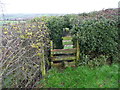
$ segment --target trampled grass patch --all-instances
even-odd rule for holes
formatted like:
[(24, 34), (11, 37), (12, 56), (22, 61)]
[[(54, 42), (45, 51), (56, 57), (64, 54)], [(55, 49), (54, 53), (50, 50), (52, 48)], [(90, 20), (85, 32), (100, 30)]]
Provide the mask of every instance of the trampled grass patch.
[(60, 70), (56, 68), (52, 68), (45, 77), (44, 79), (37, 83), (37, 87), (40, 88), (118, 88), (119, 84), (118, 86), (118, 65), (114, 65), (110, 66), (106, 65), (101, 67), (95, 68), (91, 68), (84, 66), (82, 66), (74, 68), (70, 67), (71, 68), (67, 68), (64, 70)]

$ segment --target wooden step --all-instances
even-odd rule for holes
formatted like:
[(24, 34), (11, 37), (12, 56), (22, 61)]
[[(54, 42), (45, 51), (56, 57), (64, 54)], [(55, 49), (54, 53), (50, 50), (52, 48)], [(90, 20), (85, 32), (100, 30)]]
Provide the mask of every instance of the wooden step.
[(75, 67), (75, 61), (74, 60), (70, 62), (66, 61), (61, 62), (57, 63), (51, 62), (51, 65), (54, 67)]
[(64, 45), (64, 47), (73, 47), (73, 45)]
[(58, 61), (71, 60), (75, 60), (76, 58), (76, 56), (72, 55), (68, 56), (55, 56), (51, 57), (52, 61)]
[(64, 41), (65, 40), (72, 40), (72, 37), (68, 36), (66, 37), (62, 37)]
[(73, 42), (71, 41), (69, 42), (63, 42), (63, 45), (73, 45)]
[(71, 42), (71, 40), (62, 40), (62, 42)]
[(71, 48), (73, 49), (57, 49), (51, 50), (51, 54), (71, 54), (76, 53), (76, 48)]

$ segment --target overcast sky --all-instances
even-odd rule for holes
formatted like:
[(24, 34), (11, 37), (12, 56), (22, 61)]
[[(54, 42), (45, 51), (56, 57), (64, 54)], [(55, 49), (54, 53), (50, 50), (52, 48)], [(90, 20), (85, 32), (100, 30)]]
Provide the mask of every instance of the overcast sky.
[(118, 7), (118, 3), (120, 0), (0, 0), (2, 2), (5, 4), (4, 8), (4, 12), (7, 13), (61, 13), (59, 14), (68, 13), (78, 13), (87, 12), (105, 9), (110, 8), (116, 8)]

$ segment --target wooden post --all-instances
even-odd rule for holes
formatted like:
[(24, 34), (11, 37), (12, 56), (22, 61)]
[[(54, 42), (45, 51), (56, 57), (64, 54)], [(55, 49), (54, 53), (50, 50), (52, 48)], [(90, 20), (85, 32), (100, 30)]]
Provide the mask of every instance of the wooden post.
[(51, 48), (52, 51), (53, 49), (53, 41), (50, 42)]
[[(0, 28), (0, 56), (2, 60), (2, 27), (2, 25)], [(2, 70), (2, 61), (0, 63), (0, 90), (2, 90), (2, 73), (4, 72), (1, 72), (5, 70)]]
[(77, 47), (76, 60), (76, 66), (78, 62), (79, 59), (80, 61), (80, 52), (79, 41), (77, 39)]
[(64, 62), (64, 66), (65, 68), (69, 66), (67, 61), (62, 61)]
[[(45, 61), (44, 50), (44, 45), (42, 45), (43, 49), (42, 47), (42, 55), (41, 68), (42, 75), (43, 77), (46, 73), (45, 65)], [(43, 43), (43, 42), (42, 41), (42, 43)]]
[[(51, 50), (52, 52), (53, 49), (53, 41), (50, 42)], [(51, 60), (50, 64), (52, 67), (53, 63), (52, 60)], [(50, 56), (53, 57), (53, 54), (51, 52)]]

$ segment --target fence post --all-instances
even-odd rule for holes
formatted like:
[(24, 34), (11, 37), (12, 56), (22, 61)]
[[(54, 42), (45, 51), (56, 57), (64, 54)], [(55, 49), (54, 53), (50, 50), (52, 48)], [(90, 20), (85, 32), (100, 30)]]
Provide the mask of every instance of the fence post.
[[(2, 59), (2, 25), (0, 28), (0, 59)], [(2, 90), (2, 62), (0, 62), (0, 90)]]
[(77, 64), (80, 59), (80, 51), (79, 42), (77, 38), (77, 47), (76, 60), (76, 66)]
[(44, 52), (45, 54), (44, 49), (44, 43), (42, 42), (43, 43), (42, 48), (42, 55), (41, 68), (42, 75), (43, 77), (46, 73), (45, 64), (45, 57)]
[(53, 41), (50, 41), (51, 50), (53, 50)]
[[(53, 49), (53, 43), (52, 39), (50, 43), (51, 48), (51, 52)], [(53, 55), (54, 54), (50, 53), (50, 57), (53, 57)], [(53, 62), (51, 60), (50, 65), (53, 65)]]

